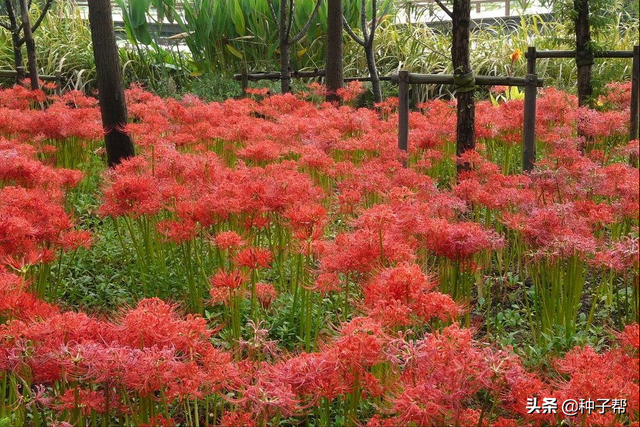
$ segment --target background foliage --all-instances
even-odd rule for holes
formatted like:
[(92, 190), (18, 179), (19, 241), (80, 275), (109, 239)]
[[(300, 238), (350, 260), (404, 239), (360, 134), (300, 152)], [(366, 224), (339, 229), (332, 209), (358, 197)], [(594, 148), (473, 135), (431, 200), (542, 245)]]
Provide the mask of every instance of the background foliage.
[[(278, 69), (279, 56), (277, 30), (267, 0), (118, 0), (125, 26), (118, 30), (126, 82), (141, 82), (157, 93), (171, 95), (193, 92), (210, 100), (238, 94), (238, 84), (228, 78), (242, 71), (264, 71)], [(564, 1), (553, 2), (558, 20), (547, 20), (531, 14), (519, 22), (512, 20), (476, 25), (471, 37), (471, 61), (476, 73), (492, 75), (524, 75), (526, 67), (524, 54), (514, 59), (514, 52), (523, 53), (530, 44), (541, 50), (571, 50), (572, 46), (570, 11)], [(58, 1), (35, 35), (41, 74), (53, 74), (58, 70), (62, 71), (68, 88), (92, 90), (95, 75), (88, 24), (79, 8), (70, 1)], [(431, 25), (398, 22), (397, 13), (403, 5), (399, 4), (383, 17), (376, 38), (376, 60), (381, 75), (387, 75), (402, 68), (421, 73), (451, 73), (450, 48), (450, 29), (446, 23)], [(592, 7), (594, 49), (628, 50), (638, 43), (638, 15), (636, 2), (617, 1), (607, 6), (598, 2)], [(308, 33), (292, 50), (292, 69), (323, 69), (327, 3), (323, 4)], [(554, 59), (538, 61), (538, 72), (547, 84), (571, 91), (575, 84), (575, 61)], [(596, 60), (593, 73), (596, 89), (603, 82), (628, 79), (631, 71), (631, 60)], [(366, 63), (362, 49), (345, 35), (345, 76), (367, 76)], [(11, 35), (3, 30), (0, 34), (0, 69), (12, 69)], [(314, 6), (314, 0), (296, 0), (294, 29), (303, 25)], [(355, 29), (360, 13), (360, 1), (345, 1), (345, 15)], [(448, 95), (448, 87), (422, 87), (414, 100), (418, 101), (435, 96)], [(166, 37), (169, 26), (182, 33), (172, 37)], [(395, 88), (388, 83), (384, 88), (387, 95), (395, 93)], [(272, 4), (277, 15), (279, 5), (277, 1)], [(298, 81), (298, 89), (309, 82)], [(256, 86), (269, 86), (265, 81)], [(213, 82), (220, 87), (211, 88)]]

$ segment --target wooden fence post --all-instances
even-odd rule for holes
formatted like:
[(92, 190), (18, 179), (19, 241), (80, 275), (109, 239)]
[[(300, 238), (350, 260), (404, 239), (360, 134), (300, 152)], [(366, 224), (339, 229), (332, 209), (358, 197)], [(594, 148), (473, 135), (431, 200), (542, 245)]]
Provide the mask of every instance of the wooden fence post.
[[(410, 73), (405, 70), (400, 70), (398, 74), (398, 96), (399, 100), (398, 119), (398, 148), (406, 153), (408, 151), (409, 115), (409, 87)], [(403, 160), (403, 166), (407, 167), (406, 160)]]
[(23, 66), (18, 66), (20, 67), (16, 67), (16, 84), (21, 85), (20, 76), (24, 76), (25, 71)]
[(419, 105), (419, 92), (418, 94), (419, 85), (415, 84), (412, 84), (410, 90), (410, 97), (414, 112), (417, 108), (418, 103)]
[(533, 169), (536, 159), (535, 133), (536, 113), (536, 108), (537, 86), (538, 80), (536, 74), (527, 74), (525, 79), (524, 119), (522, 161), (522, 166), (523, 172), (529, 172)]
[(242, 91), (241, 97), (246, 97), (247, 95), (246, 91), (248, 87), (248, 75), (247, 70), (243, 68), (241, 74), (241, 93)]
[(527, 74), (536, 74), (536, 56), (537, 52), (536, 51), (536, 47), (532, 46), (529, 46), (527, 50)]
[(630, 114), (630, 127), (629, 140), (634, 140), (639, 138), (640, 104), (639, 88), (640, 72), (640, 46), (635, 46), (633, 52), (632, 80)]
[(61, 72), (62, 71), (58, 70), (55, 75), (55, 81), (56, 85), (55, 92), (56, 95), (62, 95), (62, 77)]

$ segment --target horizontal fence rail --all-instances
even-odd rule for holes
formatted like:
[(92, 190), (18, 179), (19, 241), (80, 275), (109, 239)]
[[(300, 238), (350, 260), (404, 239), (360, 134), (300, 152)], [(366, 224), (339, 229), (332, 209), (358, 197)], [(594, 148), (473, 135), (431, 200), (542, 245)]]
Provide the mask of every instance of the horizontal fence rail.
[(574, 51), (538, 51), (535, 47), (529, 46), (525, 55), (527, 62), (527, 74), (536, 74), (536, 59), (568, 59), (589, 56), (595, 59), (603, 58), (610, 59), (632, 59), (631, 86), (630, 119), (629, 134), (629, 141), (640, 138), (640, 55), (640, 46), (635, 46), (633, 50), (627, 51), (602, 51), (589, 53)]
[[(255, 72), (244, 74), (234, 74), (233, 79), (237, 81), (241, 81), (246, 77), (246, 81), (274, 80), (273, 81), (282, 79), (281, 73), (275, 71), (273, 72)], [(325, 70), (314, 70), (310, 71), (292, 71), (288, 78), (316, 78), (325, 76)], [(346, 77), (342, 80), (346, 82), (355, 81), (372, 81), (371, 77)], [(379, 76), (379, 81), (392, 81), (392, 76)]]
[[(0, 70), (0, 78), (17, 78), (18, 73), (14, 70)], [(38, 78), (43, 81), (56, 82), (57, 82), (61, 81), (61, 77), (60, 75), (56, 76), (46, 75), (38, 75)]]
[[(537, 51), (537, 49), (534, 53), (535, 57), (540, 59), (551, 58), (575, 58), (578, 52), (574, 51)], [(633, 51), (602, 51), (598, 52), (593, 52), (592, 55), (595, 58), (633, 58)], [(532, 53), (526, 52), (525, 55), (526, 58), (530, 58)]]
[[(475, 76), (475, 84), (479, 86), (516, 86), (523, 87), (527, 84), (526, 79), (522, 77), (494, 76)], [(408, 84), (429, 84), (454, 85), (454, 76), (451, 74), (418, 74), (410, 73), (408, 77)], [(400, 74), (393, 74), (391, 77), (391, 82), (398, 83), (400, 78)], [(543, 79), (537, 79), (536, 83), (538, 87), (543, 87)]]
[[(524, 172), (531, 171), (534, 166), (536, 158), (535, 133), (535, 124), (537, 88), (543, 86), (543, 80), (538, 78), (536, 74), (528, 74), (524, 77), (498, 76), (475, 76), (475, 86), (524, 86), (524, 121), (522, 151), (522, 167)], [(398, 97), (399, 101), (398, 114), (398, 148), (403, 151), (408, 152), (409, 124), (409, 84), (446, 84), (451, 85), (455, 84), (454, 75), (448, 74), (414, 74), (402, 69), (400, 72), (391, 76), (391, 81), (398, 84)], [(405, 167), (407, 162), (402, 160)]]
[[(44, 81), (48, 82), (52, 82), (56, 84), (55, 90), (56, 94), (61, 94), (62, 90), (62, 77), (61, 72), (58, 71), (55, 76), (47, 75), (38, 75), (38, 79)], [(15, 70), (0, 70), (0, 78), (5, 79), (11, 79), (16, 80), (18, 76), (18, 72)]]

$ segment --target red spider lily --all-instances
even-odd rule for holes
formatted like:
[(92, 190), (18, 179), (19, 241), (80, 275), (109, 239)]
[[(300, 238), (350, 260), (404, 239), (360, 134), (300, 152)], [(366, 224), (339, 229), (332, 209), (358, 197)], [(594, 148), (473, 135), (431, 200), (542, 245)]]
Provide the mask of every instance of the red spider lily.
[(120, 175), (116, 179), (112, 186), (104, 193), (105, 202), (100, 209), (101, 213), (108, 216), (117, 217), (123, 215), (131, 215), (135, 217), (143, 215), (151, 215), (159, 212), (162, 206), (161, 194), (156, 180), (148, 176), (134, 176)]
[(322, 273), (317, 276), (313, 289), (319, 292), (324, 295), (330, 292), (340, 291), (342, 288), (340, 280), (336, 273)]
[(188, 220), (179, 221), (173, 220), (165, 220), (157, 223), (156, 227), (159, 233), (163, 235), (167, 242), (180, 243), (189, 241), (195, 238), (198, 232), (198, 229), (196, 224)]
[(71, 220), (64, 210), (61, 200), (52, 197), (42, 190), (17, 187), (5, 187), (0, 190), (0, 259), (8, 260), (25, 259), (26, 254), (34, 263), (38, 258), (44, 262), (52, 261), (52, 250), (48, 247), (55, 246), (70, 249), (89, 245), (90, 236), (88, 232), (73, 231)]
[(496, 250), (504, 247), (504, 239), (495, 232), (491, 230), (485, 230), (479, 224), (470, 222), (464, 223), (456, 223), (452, 224), (441, 220), (432, 220), (423, 224), (423, 229), (419, 231), (425, 243), (426, 247), (438, 255), (446, 257), (453, 260), (464, 260), (479, 252), (487, 250)]
[(186, 352), (196, 346), (198, 342), (210, 336), (212, 332), (207, 329), (204, 319), (190, 315), (184, 320), (179, 317), (175, 307), (156, 298), (142, 300), (135, 309), (131, 310), (123, 316), (122, 321), (121, 342), (126, 342), (134, 347), (139, 346), (150, 347), (154, 345), (161, 347), (170, 346)]
[(348, 272), (369, 273), (381, 264), (388, 262), (411, 261), (416, 257), (411, 245), (403, 239), (389, 233), (383, 236), (382, 243), (378, 233), (371, 230), (358, 230), (352, 233), (344, 233), (337, 236), (334, 242), (330, 242), (321, 261), (322, 270), (326, 272)]
[(294, 236), (298, 239), (303, 241), (319, 239), (323, 235), (324, 227), (328, 221), (326, 209), (322, 206), (318, 204), (296, 204), (289, 209), (284, 213), (284, 217), (288, 219), (293, 229)]
[(61, 401), (52, 407), (58, 410), (72, 410), (75, 408), (80, 408), (85, 415), (90, 415), (92, 411), (99, 413), (105, 413), (105, 399), (103, 394), (101, 393), (89, 390), (69, 388), (59, 399)]
[(229, 272), (221, 270), (216, 272), (210, 280), (211, 285), (217, 288), (227, 288), (231, 290), (237, 289), (243, 285), (248, 279), (246, 275), (239, 270), (229, 271)]
[(266, 283), (256, 283), (255, 288), (256, 286), (256, 296), (261, 305), (265, 308), (268, 308), (271, 304), (278, 296), (277, 292), (272, 284)]
[[(393, 325), (406, 325), (425, 322), (435, 317), (445, 320), (452, 320), (461, 310), (449, 296), (435, 292), (431, 292), (438, 283), (434, 280), (424, 275), (418, 266), (414, 264), (400, 264), (399, 266), (381, 271), (364, 289), (365, 303), (371, 310), (371, 315), (376, 318), (380, 318), (384, 324)], [(415, 320), (410, 318), (415, 315)]]
[(284, 150), (282, 146), (277, 143), (267, 140), (263, 140), (246, 146), (237, 152), (238, 157), (256, 162), (269, 162), (277, 159), (282, 155)]
[(250, 413), (246, 413), (237, 411), (231, 411), (225, 413), (222, 417), (219, 425), (226, 427), (253, 427), (257, 426), (254, 416)]
[(89, 231), (79, 230), (73, 230), (69, 232), (64, 234), (60, 240), (60, 244), (63, 249), (68, 251), (77, 249), (81, 247), (88, 249), (91, 245), (93, 240), (92, 235)]
[(38, 318), (47, 318), (57, 314), (58, 308), (38, 299), (34, 294), (26, 292), (27, 284), (24, 279), (12, 273), (7, 272), (0, 266), (0, 315), (8, 319), (12, 319), (28, 321)]
[[(575, 349), (551, 363), (558, 372), (532, 370), (508, 350), (456, 325), (442, 328), (464, 311), (450, 296), (434, 291), (458, 280), (471, 284), (466, 304), (473, 305), (476, 286), (480, 298), (482, 280), (513, 271), (522, 279), (532, 277), (537, 296), (542, 286), (574, 286), (576, 293), (598, 291), (588, 302), (605, 300), (598, 293), (638, 287), (638, 172), (625, 159), (637, 152), (637, 141), (628, 145), (622, 128), (628, 121), (626, 86), (615, 86), (602, 98), (598, 110), (578, 109), (575, 96), (548, 88), (539, 97), (536, 135), (544, 153), (531, 174), (512, 175), (518, 164), (507, 166), (521, 138), (523, 102), (477, 102), (477, 149), (457, 159), (451, 156), (455, 131), (455, 102), (429, 101), (410, 114), (411, 142), (407, 169), (398, 162), (396, 100), (387, 100), (377, 111), (313, 104), (291, 94), (210, 104), (188, 95), (181, 100), (163, 99), (134, 86), (125, 93), (132, 122), (124, 128), (136, 138), (139, 155), (104, 174), (102, 214), (114, 217), (116, 226), (126, 225), (137, 253), (147, 279), (165, 268), (157, 260), (184, 248), (184, 261), (171, 267), (197, 266), (187, 273), (197, 291), (189, 308), (200, 312), (204, 275), (212, 274), (207, 320), (158, 299), (143, 300), (109, 321), (80, 312), (64, 311), (26, 291), (57, 254), (88, 245), (90, 235), (77, 229), (64, 207), (66, 191), (81, 180), (81, 172), (53, 167), (63, 151), (94, 152), (103, 132), (95, 99), (76, 92), (54, 98), (22, 88), (0, 90), (0, 313), (0, 367), (7, 382), (5, 406), (34, 419), (36, 410), (54, 419), (77, 413), (77, 424), (123, 418), (143, 425), (189, 424), (270, 425), (289, 417), (321, 424), (315, 417), (327, 410), (326, 422), (365, 424), (360, 415), (375, 412), (368, 425), (541, 425), (562, 423), (561, 416), (526, 413), (528, 397), (584, 398), (604, 392), (631, 402), (624, 417), (594, 414), (579, 421), (590, 425), (638, 422), (638, 326), (627, 326), (609, 350)], [(271, 338), (293, 324), (292, 333), (304, 337), (307, 352), (285, 349)], [(459, 160), (470, 165), (451, 189), (444, 172)], [(336, 331), (326, 326), (325, 313), (339, 306), (340, 319), (349, 319)], [(275, 284), (258, 282), (258, 270), (274, 266), (266, 277)], [(231, 324), (231, 334), (218, 333), (220, 316)], [(244, 300), (254, 290), (249, 323)], [(29, 110), (33, 101), (47, 103), (45, 110)], [(547, 315), (536, 308), (531, 313), (533, 323)], [(431, 332), (417, 338), (411, 329)], [(439, 278), (428, 272), (436, 264)], [(578, 130), (589, 138), (574, 137)]]
[[(603, 395), (610, 396), (619, 396), (614, 399), (627, 399), (627, 406), (626, 411), (632, 420), (637, 419), (640, 408), (639, 401), (640, 397), (639, 386), (639, 369), (637, 361), (637, 348), (632, 348), (632, 353), (628, 353), (622, 349), (614, 349), (599, 355), (591, 347), (580, 348), (576, 347), (556, 363), (558, 370), (568, 375), (570, 380), (559, 384), (559, 393), (562, 400), (571, 399), (591, 399), (597, 402)], [(593, 413), (584, 415), (588, 423), (612, 423), (617, 415), (613, 411), (603, 414), (594, 411)], [(602, 368), (594, 371), (592, 366), (598, 366)]]
[(624, 330), (618, 334), (618, 340), (622, 346), (628, 346), (632, 349), (640, 350), (640, 327), (637, 323), (630, 325), (626, 326)]
[(158, 414), (150, 419), (148, 423), (143, 423), (139, 425), (142, 427), (173, 427), (177, 425), (175, 421), (170, 418), (166, 418), (162, 414)]
[(336, 91), (337, 95), (345, 102), (350, 102), (354, 100), (359, 96), (366, 90), (361, 82), (357, 81), (351, 81), (345, 88), (341, 88)]
[(68, 188), (73, 187), (81, 180), (83, 175), (80, 171), (66, 169), (54, 168), (45, 165), (36, 158), (36, 152), (33, 146), (26, 144), (22, 144), (9, 140), (5, 140), (0, 136), (0, 182), (7, 184), (19, 184), (20, 186), (30, 188), (37, 187), (49, 190), (53, 193), (58, 192), (60, 187)]
[(216, 235), (213, 239), (215, 245), (221, 249), (225, 250), (227, 249), (236, 250), (244, 245), (244, 241), (240, 235), (232, 231), (227, 232), (222, 232)]
[(266, 249), (253, 247), (249, 247), (238, 252), (235, 257), (235, 261), (238, 266), (252, 269), (267, 268), (273, 259), (272, 253)]
[(228, 290), (225, 288), (212, 287), (210, 290), (210, 298), (211, 296), (210, 303), (214, 306), (220, 304), (229, 305), (229, 300), (230, 296)]
[(621, 273), (638, 271), (639, 265), (638, 257), (639, 253), (640, 241), (639, 237), (631, 238), (625, 235), (621, 240), (613, 243), (611, 248), (606, 248), (595, 255), (593, 262), (594, 265), (608, 268)]

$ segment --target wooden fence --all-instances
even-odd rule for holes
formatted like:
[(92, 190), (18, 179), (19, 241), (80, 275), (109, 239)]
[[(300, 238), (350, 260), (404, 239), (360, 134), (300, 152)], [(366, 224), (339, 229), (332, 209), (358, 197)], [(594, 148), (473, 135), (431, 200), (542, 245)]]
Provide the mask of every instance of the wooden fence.
[[(248, 83), (251, 81), (259, 81), (264, 80), (275, 81), (284, 79), (279, 71), (272, 71), (270, 72), (258, 72), (234, 74), (233, 79), (241, 82), (243, 94), (248, 87)], [(304, 71), (292, 71), (288, 78), (290, 79), (313, 78), (318, 78), (322, 79), (326, 75), (325, 70), (314, 69), (316, 70)], [(371, 81), (371, 77), (346, 77), (342, 80), (346, 82), (359, 81), (364, 82)], [(391, 76), (379, 76), (379, 81), (391, 81)]]
[[(475, 85), (482, 86), (516, 86), (525, 87), (523, 143), (523, 171), (532, 171), (536, 157), (535, 136), (535, 123), (537, 88), (543, 86), (543, 81), (534, 74), (528, 74), (524, 77), (475, 76)], [(453, 74), (414, 74), (402, 69), (400, 72), (391, 76), (391, 81), (398, 84), (399, 107), (398, 112), (398, 149), (408, 152), (409, 120), (409, 84), (437, 84), (454, 85), (454, 78)]]
[[(636, 45), (632, 51), (602, 51), (593, 53), (593, 58), (611, 58), (632, 59), (632, 82), (630, 112), (630, 119), (629, 140), (634, 140), (639, 138), (640, 122), (640, 98), (639, 94), (640, 72), (640, 47)], [(527, 74), (536, 74), (536, 63), (537, 59), (557, 58), (577, 58), (578, 52), (574, 51), (539, 51), (534, 47), (528, 47), (525, 57), (527, 58)]]
[[(63, 82), (62, 76), (59, 70), (54, 76), (46, 75), (38, 75), (39, 80), (48, 82), (52, 82), (56, 84), (55, 93), (59, 96), (62, 92)], [(18, 75), (17, 70), (0, 70), (0, 78), (5, 79), (11, 79), (16, 80)]]

